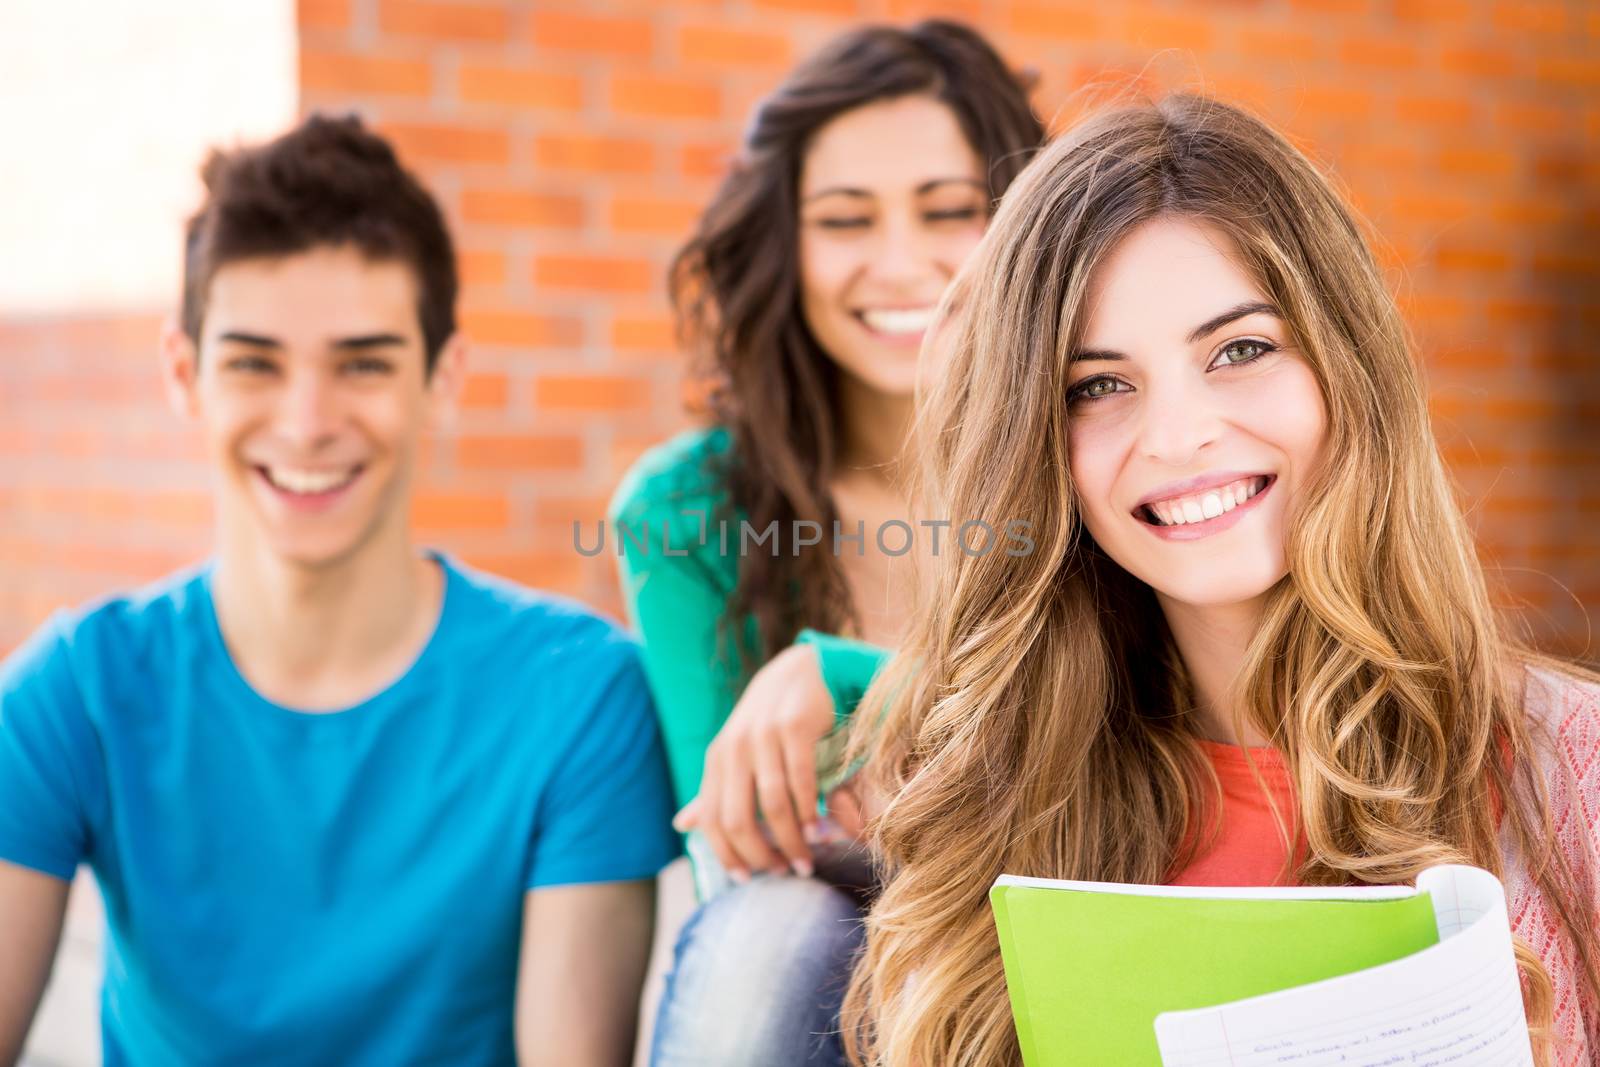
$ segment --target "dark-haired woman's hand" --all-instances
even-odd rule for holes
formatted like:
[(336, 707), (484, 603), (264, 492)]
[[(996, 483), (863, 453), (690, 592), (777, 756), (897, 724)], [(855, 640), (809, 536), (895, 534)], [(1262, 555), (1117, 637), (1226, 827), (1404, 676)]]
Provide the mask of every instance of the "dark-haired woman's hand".
[(816, 746), (835, 726), (834, 700), (823, 682), (817, 651), (809, 645), (793, 645), (757, 671), (708, 751), (699, 795), (679, 813), (673, 824), (681, 831), (699, 829), (729, 875), (741, 882), (753, 871), (780, 871), (786, 868), (805, 876), (813, 872), (809, 840), (816, 834), (817, 810)]

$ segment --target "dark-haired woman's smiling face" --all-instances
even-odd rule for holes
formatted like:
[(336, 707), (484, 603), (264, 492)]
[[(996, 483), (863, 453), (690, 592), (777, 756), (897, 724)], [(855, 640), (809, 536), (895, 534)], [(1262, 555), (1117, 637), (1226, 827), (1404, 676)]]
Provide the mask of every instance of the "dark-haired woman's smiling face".
[(981, 238), (988, 221), (988, 197), (982, 161), (966, 139), (952, 110), (929, 96), (910, 96), (863, 106), (840, 115), (818, 131), (803, 158), (799, 184), (799, 260), (803, 314), (816, 340), (843, 370), (868, 387), (889, 395), (910, 395), (915, 385), (918, 351), (944, 289)]

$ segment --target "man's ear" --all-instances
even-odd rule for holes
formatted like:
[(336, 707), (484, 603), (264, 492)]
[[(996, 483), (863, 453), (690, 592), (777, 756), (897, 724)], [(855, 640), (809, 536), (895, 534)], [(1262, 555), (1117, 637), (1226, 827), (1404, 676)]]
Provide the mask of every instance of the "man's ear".
[(467, 341), (464, 335), (458, 331), (449, 336), (441, 346), (432, 368), (428, 383), (430, 418), (434, 427), (447, 427), (453, 424), (466, 374)]
[(192, 417), (198, 414), (199, 406), (197, 389), (198, 367), (198, 353), (195, 344), (184, 331), (175, 318), (169, 317), (163, 324), (160, 339), (160, 368), (164, 388), (170, 407), (181, 417)]

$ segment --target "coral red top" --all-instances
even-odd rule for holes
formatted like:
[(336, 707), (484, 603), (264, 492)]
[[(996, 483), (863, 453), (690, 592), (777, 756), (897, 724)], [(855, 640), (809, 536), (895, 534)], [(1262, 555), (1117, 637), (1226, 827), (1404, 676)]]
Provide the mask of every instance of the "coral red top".
[[(1541, 762), (1558, 844), (1588, 892), (1579, 905), (1593, 928), (1600, 929), (1600, 688), (1535, 667), (1527, 672), (1526, 708), (1537, 730), (1542, 730), (1549, 740)], [(1201, 742), (1222, 787), (1221, 824), (1206, 850), (1171, 882), (1177, 885), (1241, 886), (1286, 884), (1290, 844), (1273, 808), (1293, 835), (1294, 792), (1281, 757), (1275, 750)], [(1589, 1067), (1592, 1050), (1600, 1050), (1600, 1008), (1582, 994), (1575, 947), (1562, 932), (1554, 909), (1539, 891), (1523, 859), (1508, 844), (1504, 879), (1512, 930), (1538, 954), (1552, 977), (1556, 1002), (1553, 1031), (1554, 1063), (1560, 1067)]]

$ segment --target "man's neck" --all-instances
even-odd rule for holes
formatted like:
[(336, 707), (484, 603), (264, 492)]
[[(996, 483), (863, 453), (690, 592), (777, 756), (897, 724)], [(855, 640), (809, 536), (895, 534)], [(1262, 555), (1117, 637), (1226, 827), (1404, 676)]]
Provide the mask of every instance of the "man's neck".
[(335, 710), (361, 702), (401, 676), (427, 643), (436, 623), (443, 592), (442, 569), (419, 555), (402, 532), (366, 545), (347, 559), (311, 568), (284, 559), (261, 544), (223, 537), (212, 582), (214, 603), (223, 638), (241, 673), (267, 699), (304, 711)]
[(1254, 747), (1268, 745), (1268, 740), (1242, 713), (1237, 690), (1249, 646), (1260, 625), (1265, 598), (1229, 605), (1196, 606), (1180, 603), (1157, 594), (1192, 685), (1203, 736), (1213, 741)]

